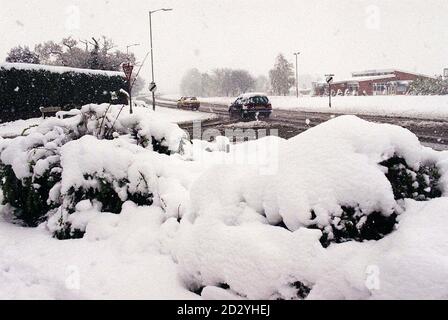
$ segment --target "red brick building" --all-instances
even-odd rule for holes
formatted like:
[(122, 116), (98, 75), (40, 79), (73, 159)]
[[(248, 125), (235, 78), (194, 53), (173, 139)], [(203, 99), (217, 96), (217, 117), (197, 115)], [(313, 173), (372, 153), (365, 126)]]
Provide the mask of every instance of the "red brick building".
[[(332, 95), (401, 95), (406, 94), (412, 81), (421, 77), (429, 78), (430, 76), (393, 69), (386, 69), (382, 70), (371, 70), (359, 72), (352, 72), (352, 78), (340, 80), (335, 79), (331, 85), (331, 91)], [(313, 85), (313, 95), (318, 96), (328, 95), (328, 84), (325, 82), (315, 82)]]

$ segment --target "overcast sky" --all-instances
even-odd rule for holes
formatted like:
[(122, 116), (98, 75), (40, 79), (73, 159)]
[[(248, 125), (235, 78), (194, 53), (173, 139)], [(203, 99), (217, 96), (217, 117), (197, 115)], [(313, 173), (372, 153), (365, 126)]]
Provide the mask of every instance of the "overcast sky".
[[(138, 43), (142, 45), (131, 49), (141, 61), (149, 49), (149, 34), (148, 11), (164, 7), (173, 8), (173, 12), (159, 12), (153, 15), (154, 48), (156, 80), (161, 91), (174, 93), (184, 72), (193, 66), (205, 72), (218, 67), (226, 67), (247, 69), (255, 76), (268, 73), (278, 52), (282, 52), (293, 62), (293, 51), (301, 51), (299, 63), (299, 73), (321, 75), (328, 72), (344, 77), (352, 71), (379, 68), (397, 68), (431, 75), (441, 74), (444, 67), (448, 67), (448, 0), (340, 0), (336, 1), (322, 0), (151, 0), (0, 0), (0, 58), (2, 62), (11, 47), (19, 44), (33, 46), (37, 43), (48, 40), (58, 40), (71, 34), (77, 40), (103, 35), (110, 36), (123, 51), (127, 44)], [(150, 78), (149, 58), (143, 71), (145, 78)]]

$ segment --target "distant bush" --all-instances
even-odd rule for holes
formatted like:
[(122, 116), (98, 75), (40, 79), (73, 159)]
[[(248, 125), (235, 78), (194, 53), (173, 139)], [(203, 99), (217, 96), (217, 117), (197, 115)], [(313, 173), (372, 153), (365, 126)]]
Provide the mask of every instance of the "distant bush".
[(57, 67), (40, 66), (29, 68), (22, 64), (8, 64), (0, 66), (0, 94), (1, 122), (37, 117), (41, 115), (39, 107), (59, 107), (67, 109), (74, 107), (78, 107), (90, 103), (126, 103), (126, 97), (123, 95), (113, 102), (110, 92), (116, 92), (127, 87), (125, 78), (119, 75), (110, 75), (92, 72), (91, 70), (77, 69), (67, 69), (71, 71), (56, 72)]
[(409, 90), (409, 95), (448, 95), (448, 79), (443, 80), (442, 78), (433, 79), (435, 78), (418, 78), (411, 83)]

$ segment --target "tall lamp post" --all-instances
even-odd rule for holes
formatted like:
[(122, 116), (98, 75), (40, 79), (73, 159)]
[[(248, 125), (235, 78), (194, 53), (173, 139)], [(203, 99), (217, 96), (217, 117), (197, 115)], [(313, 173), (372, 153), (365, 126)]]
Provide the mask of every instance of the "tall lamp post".
[(154, 62), (153, 49), (152, 30), (152, 14), (161, 11), (171, 11), (174, 9), (168, 8), (161, 8), (163, 9), (158, 9), (153, 11), (149, 11), (149, 15), (150, 35), (150, 45), (151, 63), (152, 83), (151, 82), (152, 94), (153, 109), (155, 112), (155, 89), (154, 70)]
[(292, 53), (295, 55), (296, 59), (296, 90), (297, 98), (299, 98), (299, 87), (298, 70), (298, 57), (300, 54), (300, 52), (294, 52), (296, 53)]

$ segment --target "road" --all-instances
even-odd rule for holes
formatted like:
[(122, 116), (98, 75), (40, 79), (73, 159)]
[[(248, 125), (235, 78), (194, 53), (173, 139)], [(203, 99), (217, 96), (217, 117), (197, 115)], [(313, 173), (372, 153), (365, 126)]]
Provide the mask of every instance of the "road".
[[(370, 122), (394, 124), (408, 129), (418, 136), (422, 143), (435, 149), (442, 150), (448, 150), (448, 120), (421, 119), (406, 117), (396, 117), (373, 115), (357, 115), (357, 116)], [(341, 114), (337, 113), (306, 112), (300, 111), (274, 109), (270, 118), (262, 123), (258, 122), (253, 122), (252, 129), (269, 128), (274, 128), (278, 130), (279, 136), (287, 139)], [(242, 125), (240, 120), (232, 120), (229, 118), (227, 105), (201, 102), (200, 112), (209, 112), (218, 115), (217, 119), (206, 121), (201, 124), (203, 128), (214, 128), (219, 130), (223, 130), (227, 128), (237, 128)], [(175, 101), (163, 99), (158, 99), (156, 102), (158, 106), (172, 108), (176, 108)], [(192, 125), (188, 124), (181, 126), (192, 134)], [(250, 123), (244, 124), (244, 128), (250, 127)], [(149, 98), (143, 98), (148, 101)]]

